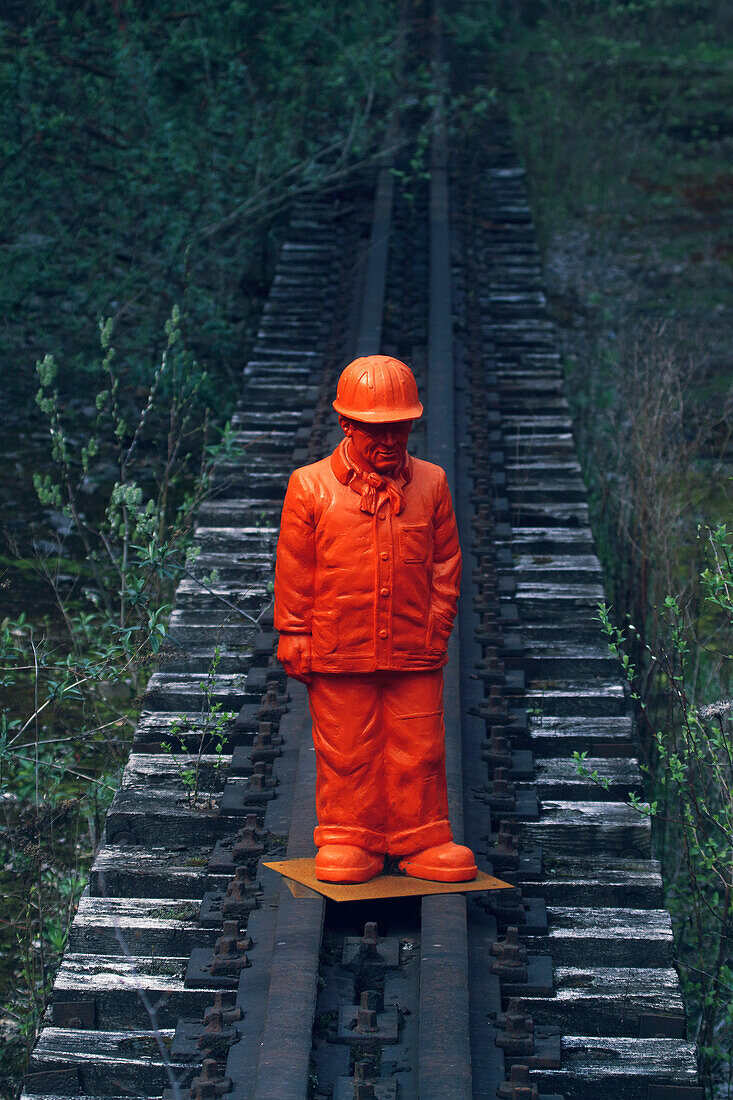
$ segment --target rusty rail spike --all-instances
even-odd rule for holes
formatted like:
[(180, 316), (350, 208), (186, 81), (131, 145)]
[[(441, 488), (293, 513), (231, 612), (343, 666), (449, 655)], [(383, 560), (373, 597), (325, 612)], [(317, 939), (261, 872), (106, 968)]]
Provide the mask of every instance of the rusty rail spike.
[(506, 1014), (498, 1017), (497, 1022), (501, 1029), (495, 1040), (496, 1045), (502, 1049), (508, 1055), (530, 1055), (534, 1053), (534, 1026), (532, 1016), (520, 1007), (518, 998), (510, 998)]
[(376, 990), (365, 990), (361, 994), (356, 1026), (356, 1033), (361, 1034), (372, 1034), (378, 1030), (378, 1013), (383, 1011), (383, 1005), (382, 994)]
[(220, 1076), (216, 1059), (204, 1059), (201, 1075), (193, 1080), (190, 1091), (190, 1100), (212, 1100), (232, 1090), (232, 1079)]
[(519, 941), (518, 926), (508, 926), (505, 939), (491, 945), (491, 953), (493, 957), (490, 963), (491, 972), (501, 978), (516, 982), (522, 982), (527, 980), (527, 948)]
[(509, 1080), (500, 1084), (497, 1093), (499, 1100), (539, 1100), (538, 1086), (530, 1081), (530, 1072), (528, 1066), (521, 1064), (516, 1064), (511, 1067)]

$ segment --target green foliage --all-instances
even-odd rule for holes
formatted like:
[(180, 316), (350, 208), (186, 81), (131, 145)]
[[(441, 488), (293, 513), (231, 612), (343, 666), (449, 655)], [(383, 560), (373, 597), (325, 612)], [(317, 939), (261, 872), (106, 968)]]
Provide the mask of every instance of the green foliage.
[(500, 44), (500, 36), (506, 25), (506, 20), (500, 12), (500, 5), (494, 0), (482, 0), (481, 5), (467, 5), (464, 9), (456, 8), (444, 13), (447, 32), (461, 51), (481, 55), (487, 51), (497, 49)]
[(500, 4), (506, 22), (496, 56), (508, 105), (530, 174), (533, 208), (543, 243), (580, 217), (587, 217), (596, 234), (624, 229), (630, 189), (640, 187), (678, 218), (685, 210), (684, 182), (674, 176), (690, 170), (692, 159), (703, 160), (731, 130), (721, 106), (731, 95), (731, 6), (718, 0), (641, 0), (637, 3), (599, 4), (581, 1), (541, 0), (531, 5)]
[(429, 126), (423, 126), (418, 133), (413, 152), (410, 157), (406, 168), (391, 167), (391, 171), (408, 206), (409, 212), (413, 213), (416, 199), (421, 187), (431, 177), (427, 165), (427, 156), (429, 149), (431, 132)]
[(13, 260), (0, 273), (0, 314), (34, 328), (34, 342), (56, 348), (72, 334), (83, 347), (86, 318), (112, 312), (117, 326), (124, 320), (135, 340), (130, 366), (134, 371), (165, 311), (187, 291), (187, 307), (201, 344), (216, 346), (221, 362), (235, 350), (239, 328), (236, 305), (244, 248), (241, 227), (276, 210), (288, 195), (322, 181), (374, 148), (374, 118), (391, 94), (395, 20), (389, 7), (323, 0), (271, 6), (232, 0), (224, 4), (206, 0), (190, 12), (167, 2), (145, 11), (130, 3), (77, 6), (63, 0), (6, 9), (0, 25), (0, 148), (3, 170), (0, 215)]
[[(20, 887), (13, 895), (11, 923), (18, 931), (20, 965), (12, 976), (16, 991), (11, 1011), (19, 1017), (15, 1044), (30, 1050), (83, 881), (83, 869), (96, 843), (136, 716), (140, 692), (166, 639), (172, 589), (183, 575), (190, 576), (188, 547), (194, 509), (207, 492), (214, 463), (235, 460), (238, 453), (232, 429), (212, 430), (204, 401), (206, 374), (183, 344), (181, 313), (175, 308), (166, 327), (166, 344), (140, 404), (122, 390), (110, 323), (100, 325), (103, 356), (97, 372), (96, 421), (83, 445), (66, 427), (54, 358), (47, 356), (37, 366), (37, 403), (48, 423), (51, 472), (35, 479), (40, 505), (59, 508), (68, 521), (67, 546), (57, 543), (57, 561), (50, 552), (37, 559), (37, 579), (51, 590), (60, 614), (43, 621), (20, 616), (0, 623), (0, 681), (5, 699), (0, 718), (0, 793), (4, 819), (0, 847), (5, 868)], [(224, 749), (226, 717), (211, 696), (220, 653), (217, 649), (205, 692), (207, 728), (220, 758)], [(91, 478), (97, 486), (94, 508), (83, 490)], [(71, 574), (71, 587), (60, 584), (61, 563)], [(194, 804), (198, 795), (198, 765), (191, 785)], [(102, 469), (115, 471), (105, 480)]]
[[(655, 814), (656, 840), (667, 870), (667, 901), (675, 923), (677, 950), (685, 991), (694, 1012), (701, 1052), (701, 1071), (712, 1092), (726, 1075), (733, 1032), (730, 931), (733, 913), (733, 701), (729, 698), (733, 651), (733, 540), (725, 524), (705, 531), (709, 562), (701, 574), (701, 601), (693, 618), (677, 597), (666, 596), (663, 609), (664, 633), (660, 633), (657, 652), (646, 646), (654, 690), (640, 691), (640, 673), (628, 654), (628, 637), (611, 620), (609, 609), (603, 604), (598, 611), (612, 653), (619, 659), (643, 719), (652, 729), (656, 758), (651, 769), (656, 797), (648, 809), (630, 795), (630, 801), (640, 812)], [(715, 669), (715, 676), (700, 684), (699, 669), (707, 645), (713, 652), (707, 666)], [(586, 754), (574, 754), (579, 773), (589, 775), (583, 763)], [(719, 694), (715, 702), (703, 703), (700, 695)], [(590, 777), (607, 786), (602, 778), (595, 774)]]

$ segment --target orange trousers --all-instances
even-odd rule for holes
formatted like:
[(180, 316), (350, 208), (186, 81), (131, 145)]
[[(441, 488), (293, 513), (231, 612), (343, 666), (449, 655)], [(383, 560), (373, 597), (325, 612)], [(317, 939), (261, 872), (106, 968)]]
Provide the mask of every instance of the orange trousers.
[(355, 844), (375, 853), (403, 856), (452, 840), (446, 788), (442, 669), (419, 672), (380, 672), (360, 674), (314, 673), (308, 686), (317, 769), (316, 792), (317, 827), (313, 835), (318, 848), (327, 843)]

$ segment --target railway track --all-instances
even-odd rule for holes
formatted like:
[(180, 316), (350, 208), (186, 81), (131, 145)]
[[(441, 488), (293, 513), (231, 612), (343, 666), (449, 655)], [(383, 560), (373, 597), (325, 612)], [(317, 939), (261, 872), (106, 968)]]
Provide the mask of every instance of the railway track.
[[(249, 1098), (445, 1098), (695, 1100), (702, 1096), (673, 961), (673, 944), (647, 819), (617, 799), (641, 788), (629, 702), (593, 617), (602, 589), (552, 325), (546, 317), (540, 264), (520, 165), (500, 114), (489, 121), (484, 150), (451, 176), (440, 100), (432, 124), (431, 182), (410, 199), (395, 193), (389, 163), (378, 172), (372, 202), (359, 189), (302, 203), (294, 215), (244, 381), (234, 425), (245, 461), (218, 469), (214, 496), (201, 507), (194, 541), (200, 555), (178, 590), (167, 659), (150, 679), (135, 742), (74, 924), (23, 1096)], [(416, 453), (444, 464), (453, 488), (464, 556), (464, 584), (445, 680), (449, 794), (454, 832), (477, 851), (482, 868), (516, 884), (500, 894), (336, 903), (294, 895), (261, 860), (312, 855), (314, 765), (305, 688), (285, 678), (274, 657), (271, 592), (279, 511), (290, 470), (329, 452), (337, 431), (330, 405), (339, 371), (355, 354), (392, 353), (414, 366), (427, 414), (411, 437)], [(577, 774), (570, 756), (576, 748), (611, 781), (608, 792)]]

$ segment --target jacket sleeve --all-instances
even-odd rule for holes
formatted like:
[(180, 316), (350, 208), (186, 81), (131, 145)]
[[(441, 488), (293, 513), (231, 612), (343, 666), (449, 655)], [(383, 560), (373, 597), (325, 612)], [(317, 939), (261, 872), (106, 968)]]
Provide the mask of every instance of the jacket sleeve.
[(461, 568), (461, 557), (456, 520), (446, 476), (443, 470), (440, 470), (440, 478), (437, 486), (435, 520), (435, 545), (431, 607), (431, 612), (436, 620), (439, 632), (449, 636), (457, 611), (457, 603), (460, 590)]
[(312, 496), (300, 470), (295, 470), (290, 478), (283, 506), (276, 559), (274, 625), (278, 631), (288, 633), (311, 633), (312, 612), (314, 592), (315, 556), (315, 525)]

